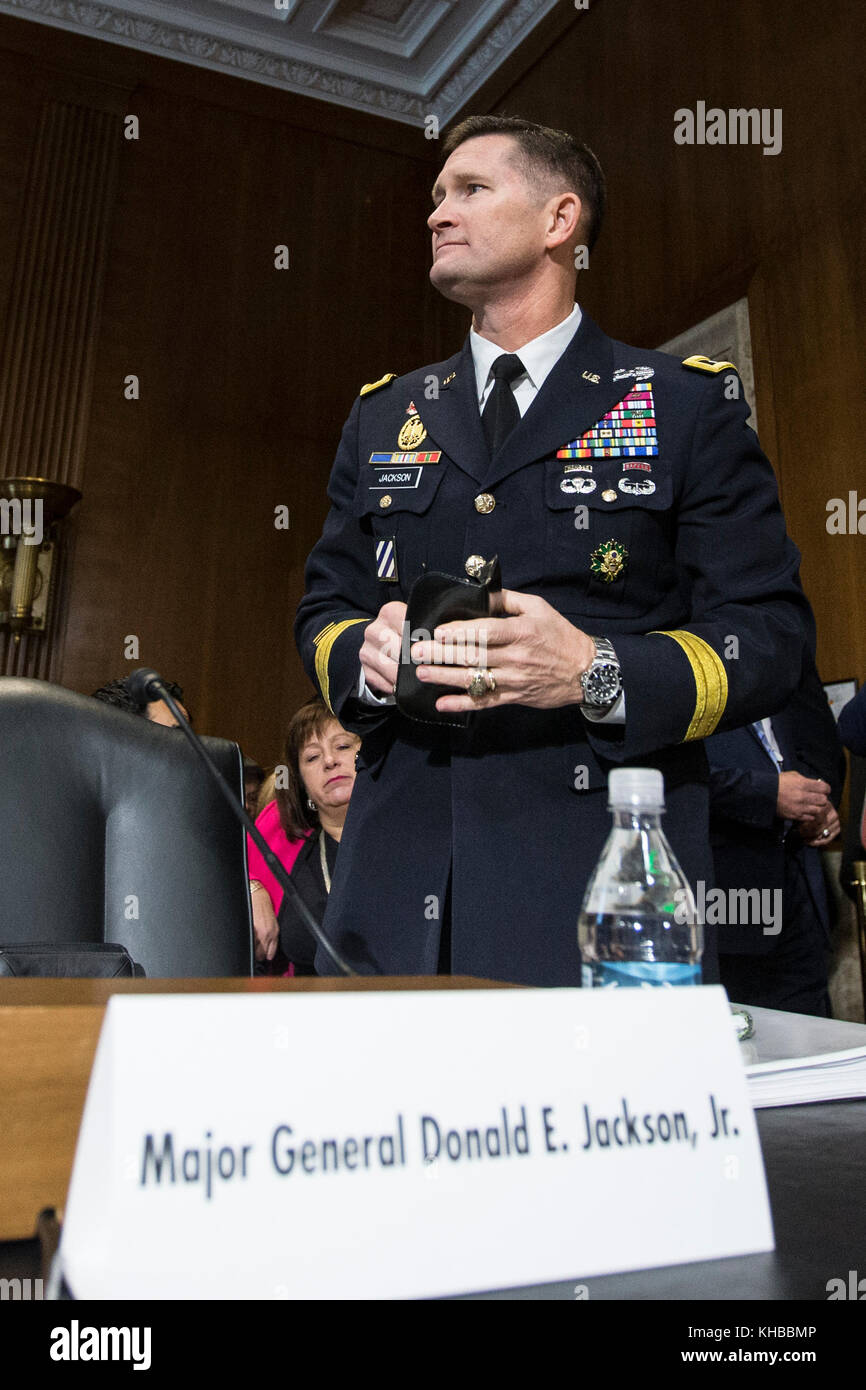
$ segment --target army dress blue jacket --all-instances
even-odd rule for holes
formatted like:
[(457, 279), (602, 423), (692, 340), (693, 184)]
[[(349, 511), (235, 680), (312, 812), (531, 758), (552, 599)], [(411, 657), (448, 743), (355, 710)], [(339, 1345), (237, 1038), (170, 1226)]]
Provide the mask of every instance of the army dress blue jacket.
[[(307, 671), (340, 721), (364, 736), (325, 922), (326, 931), (360, 973), (435, 974), (450, 899), (452, 972), (540, 985), (579, 984), (577, 919), (585, 887), (609, 831), (606, 776), (614, 764), (657, 766), (666, 777), (666, 833), (691, 883), (713, 881), (708, 832), (707, 764), (702, 741), (712, 731), (740, 725), (780, 709), (796, 686), (811, 615), (798, 581), (799, 554), (786, 534), (773, 472), (755, 437), (735, 372), (701, 359), (698, 366), (611, 340), (586, 316), (521, 420), (491, 461), (482, 431), (470, 345), (448, 360), (363, 389), (344, 428), (328, 489), (331, 507), (321, 538), (309, 556), (295, 634)], [(546, 711), (511, 705), (474, 712), (466, 729), (412, 722), (392, 708), (363, 706), (357, 698), (364, 627), (388, 600), (404, 600), (424, 568), (463, 576), (468, 560), (500, 557), (503, 587), (542, 596), (579, 629), (611, 640), (621, 664), (626, 706), (625, 725), (590, 723), (576, 706)], [(709, 942), (703, 978), (716, 979), (713, 942)], [(320, 951), (317, 969), (334, 969)]]

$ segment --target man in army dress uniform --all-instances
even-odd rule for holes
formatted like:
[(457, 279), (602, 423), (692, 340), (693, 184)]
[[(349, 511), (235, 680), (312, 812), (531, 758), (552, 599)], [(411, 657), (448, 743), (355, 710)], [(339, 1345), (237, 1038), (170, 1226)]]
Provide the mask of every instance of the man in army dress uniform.
[[(363, 734), (358, 773), (324, 927), (356, 970), (392, 974), (461, 973), (541, 985), (576, 985), (580, 977), (576, 924), (582, 896), (609, 829), (605, 789), (609, 768), (623, 763), (656, 766), (665, 774), (668, 837), (690, 881), (712, 882), (704, 736), (778, 710), (795, 687), (811, 617), (797, 578), (799, 554), (786, 535), (772, 470), (746, 420), (748, 413), (731, 364), (677, 359), (610, 340), (574, 302), (577, 248), (594, 244), (604, 205), (604, 179), (593, 153), (567, 135), (512, 118), (475, 117), (451, 131), (433, 193), (431, 281), (444, 295), (472, 309), (472, 329), (460, 353), (445, 361), (364, 387), (345, 426), (329, 485), (331, 511), (310, 558), (295, 632), (306, 667), (341, 723)], [(441, 713), (471, 713), (466, 728), (412, 721), (393, 707), (406, 598), (423, 569), (472, 576), (494, 555), (500, 557), (506, 616), (458, 626), (486, 652), (480, 666), (472, 647), (429, 639), (410, 647), (420, 681), (461, 688), (436, 702)], [(703, 978), (717, 979), (713, 943), (708, 944)]]

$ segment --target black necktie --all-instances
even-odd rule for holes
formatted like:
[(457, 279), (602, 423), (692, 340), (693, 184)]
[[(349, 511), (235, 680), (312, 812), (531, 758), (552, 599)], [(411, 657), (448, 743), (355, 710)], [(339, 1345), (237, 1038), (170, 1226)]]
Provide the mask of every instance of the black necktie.
[(503, 354), (494, 361), (491, 370), (494, 380), (493, 388), (488, 397), (481, 415), (482, 424), (492, 458), (520, 419), (520, 413), (510, 383), (526, 371), (519, 357), (513, 354)]

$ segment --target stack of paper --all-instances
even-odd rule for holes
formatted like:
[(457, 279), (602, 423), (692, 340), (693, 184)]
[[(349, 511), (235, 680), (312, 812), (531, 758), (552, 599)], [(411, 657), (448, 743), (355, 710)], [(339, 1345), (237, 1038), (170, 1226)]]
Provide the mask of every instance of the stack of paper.
[(866, 1097), (866, 1025), (745, 1006), (754, 1021), (754, 1036), (740, 1045), (747, 1073), (749, 1096), (755, 1108)]

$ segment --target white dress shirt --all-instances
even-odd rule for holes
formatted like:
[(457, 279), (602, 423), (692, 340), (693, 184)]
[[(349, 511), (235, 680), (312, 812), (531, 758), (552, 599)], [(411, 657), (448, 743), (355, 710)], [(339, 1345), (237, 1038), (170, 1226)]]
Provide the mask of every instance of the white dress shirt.
[[(521, 417), (525, 414), (550, 372), (571, 341), (581, 322), (583, 312), (575, 302), (571, 312), (562, 322), (526, 344), (517, 351), (525, 369), (524, 374), (512, 381), (512, 389)], [(504, 349), (477, 333), (473, 327), (470, 331), (470, 344), (475, 370), (479, 408), (482, 412), (493, 386), (491, 371), (493, 364), (503, 353)]]
[(773, 729), (772, 722), (770, 717), (767, 717), (755, 722), (760, 725), (771, 751), (772, 756), (777, 765), (777, 770), (781, 772), (784, 759)]

